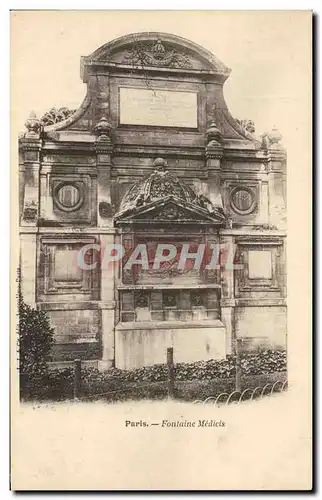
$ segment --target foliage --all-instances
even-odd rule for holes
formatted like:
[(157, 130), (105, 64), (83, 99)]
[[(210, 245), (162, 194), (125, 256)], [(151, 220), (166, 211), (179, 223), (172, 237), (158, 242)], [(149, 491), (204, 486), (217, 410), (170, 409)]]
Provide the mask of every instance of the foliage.
[[(83, 364), (81, 375), (81, 393), (84, 398), (90, 398), (102, 395), (108, 400), (156, 398), (161, 399), (167, 396), (167, 364), (161, 364), (128, 371), (115, 368), (110, 369), (104, 372), (100, 372), (95, 368), (91, 368)], [(179, 363), (175, 365), (175, 384), (177, 397), (188, 400), (197, 399), (202, 395), (211, 395), (234, 388), (236, 369), (236, 356), (229, 356), (224, 360), (217, 360), (201, 361), (193, 363)], [(241, 363), (243, 380), (247, 387), (263, 384), (275, 377), (280, 378), (286, 370), (286, 352), (278, 350), (268, 350), (256, 353), (245, 353), (241, 355)], [(58, 400), (73, 397), (73, 367), (62, 370), (54, 370), (48, 374), (43, 385), (43, 389), (46, 393), (47, 398)]]
[[(168, 385), (166, 381), (152, 382), (144, 382), (140, 381), (132, 382), (123, 382), (116, 378), (103, 376), (105, 374), (100, 374), (95, 370), (85, 370), (83, 377), (81, 391), (81, 399), (88, 400), (93, 400), (100, 399), (108, 402), (130, 400), (156, 399), (163, 400), (167, 398), (168, 392)], [(193, 401), (197, 399), (204, 399), (210, 396), (216, 396), (224, 392), (230, 393), (234, 391), (236, 382), (234, 377), (228, 378), (220, 378), (193, 380), (175, 380), (175, 396), (177, 400)], [(46, 399), (57, 400), (72, 398), (73, 392), (72, 370), (64, 370), (64, 374), (57, 372), (51, 374), (52, 380), (51, 384), (48, 388)], [(274, 373), (259, 375), (250, 375), (242, 377), (242, 390), (247, 389), (253, 389), (258, 386), (263, 387), (268, 383), (272, 384), (277, 381), (283, 382), (286, 378), (286, 372), (276, 372)]]
[[(200, 361), (192, 363), (177, 363), (175, 366), (175, 380), (211, 380), (214, 378), (227, 378), (234, 377), (236, 373), (236, 356), (227, 356), (227, 358), (222, 360), (216, 360)], [(159, 364), (128, 371), (115, 368), (113, 368), (103, 373), (87, 368), (83, 368), (83, 376), (85, 381), (95, 382), (99, 385), (106, 380), (116, 380), (129, 383), (138, 381), (147, 382), (159, 382), (167, 380), (167, 364)], [(265, 351), (253, 353), (243, 353), (241, 356), (241, 367), (243, 375), (257, 375), (286, 371), (286, 352), (282, 350), (265, 350)]]
[(18, 331), (19, 337), (18, 341), (19, 359), (20, 391), (21, 397), (26, 397), (31, 393), (34, 395), (43, 391), (44, 381), (48, 375), (47, 364), (54, 340), (53, 339), (54, 331), (50, 324), (47, 314), (32, 307), (25, 303), (20, 292), (19, 292), (19, 326)]
[[(236, 376), (236, 356), (228, 356), (227, 359), (215, 361), (216, 360), (203, 361), (191, 364), (177, 364), (175, 370), (177, 379), (180, 380), (206, 379), (210, 380), (215, 377), (218, 378), (228, 378)], [(286, 352), (281, 350), (264, 350), (266, 351), (245, 353), (241, 354), (241, 370), (244, 375), (255, 375), (266, 374), (284, 371), (286, 370)]]

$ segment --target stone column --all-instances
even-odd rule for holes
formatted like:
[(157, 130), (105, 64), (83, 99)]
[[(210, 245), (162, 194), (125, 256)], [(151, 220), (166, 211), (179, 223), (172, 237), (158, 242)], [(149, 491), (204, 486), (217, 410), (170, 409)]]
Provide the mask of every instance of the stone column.
[(221, 319), (226, 328), (226, 353), (230, 355), (233, 351), (235, 333), (234, 328), (234, 310), (235, 306), (234, 289), (234, 276), (233, 261), (235, 245), (234, 244), (234, 237), (226, 230), (222, 230), (220, 233), (220, 246), (224, 254), (223, 258), (221, 261), (221, 299), (220, 303), (221, 309)]
[(28, 233), (20, 233), (20, 266), (21, 288), (22, 296), (25, 302), (34, 308), (36, 304), (36, 263), (37, 241), (36, 229), (28, 230)]
[(97, 157), (97, 167), (98, 181), (97, 200), (98, 204), (97, 223), (98, 227), (112, 227), (112, 215), (113, 217), (111, 201), (111, 173), (112, 161), (113, 145), (110, 136), (111, 126), (104, 116), (97, 124), (94, 129), (98, 136), (95, 145)]
[(102, 251), (101, 274), (100, 288), (101, 292), (101, 302), (100, 300), (101, 316), (102, 342), (102, 359), (99, 363), (99, 369), (103, 371), (113, 366), (115, 358), (115, 341), (114, 337), (115, 327), (116, 299), (115, 301), (115, 284), (117, 273), (117, 267), (118, 263), (109, 262), (107, 252), (104, 256), (104, 249), (109, 248), (108, 245), (114, 244), (115, 238), (115, 233), (114, 229), (108, 229), (100, 237), (100, 242)]
[(45, 219), (43, 220), (50, 219), (54, 219), (53, 206), (53, 199), (50, 193), (50, 186), (49, 179), (50, 179), (49, 175), (51, 172), (51, 167), (47, 165), (41, 165), (40, 174), (40, 218)]
[(268, 159), (268, 194), (269, 216), (269, 224), (281, 230), (286, 230), (287, 226), (286, 213), (286, 165), (284, 152), (275, 152), (270, 151)]
[(24, 166), (24, 187), (22, 209), (20, 221), (21, 226), (37, 226), (39, 214), (39, 182), (40, 160), (40, 154), (42, 143), (40, 136), (42, 127), (40, 122), (36, 117), (34, 113), (31, 113), (30, 117), (25, 123), (27, 130), (23, 138), (20, 139), (19, 146), (21, 153)]
[(98, 230), (100, 235), (101, 257), (100, 290), (101, 327), (102, 335), (102, 358), (99, 364), (99, 369), (103, 371), (113, 366), (115, 357), (115, 344), (114, 340), (115, 324), (115, 310), (116, 306), (115, 295), (115, 272), (117, 263), (109, 262), (108, 257), (111, 252), (111, 246), (115, 241), (114, 237), (115, 231), (113, 227), (111, 199), (111, 174), (113, 145), (110, 136), (111, 127), (106, 118), (104, 116), (96, 125), (94, 130), (98, 137), (95, 145), (97, 157), (97, 204), (98, 202), (97, 222)]
[(25, 124), (27, 131), (19, 141), (21, 174), (20, 181), (22, 184), (20, 191), (22, 198), (20, 206), (21, 207), (20, 220), (20, 262), (21, 290), (24, 301), (35, 308), (36, 303), (36, 281), (37, 277), (36, 273), (37, 263), (37, 226), (39, 214), (39, 186), (40, 154), (42, 145), (41, 136), (42, 126), (40, 122), (32, 112)]
[(214, 122), (213, 122), (207, 131), (206, 161), (206, 166), (208, 174), (209, 198), (212, 203), (217, 206), (222, 206), (222, 199), (220, 186), (221, 168), (221, 160), (223, 156), (223, 148), (219, 142), (220, 138), (220, 133)]
[(268, 178), (267, 176), (263, 174), (264, 180), (263, 177), (261, 182), (260, 203), (259, 212), (260, 216), (259, 221), (262, 224), (268, 224), (269, 222), (268, 191)]
[(286, 229), (286, 153), (283, 147), (280, 143), (282, 136), (274, 127), (271, 132), (267, 133), (262, 136), (262, 148), (266, 150), (267, 158), (268, 186), (268, 221), (271, 226), (275, 226), (277, 229), (284, 230)]

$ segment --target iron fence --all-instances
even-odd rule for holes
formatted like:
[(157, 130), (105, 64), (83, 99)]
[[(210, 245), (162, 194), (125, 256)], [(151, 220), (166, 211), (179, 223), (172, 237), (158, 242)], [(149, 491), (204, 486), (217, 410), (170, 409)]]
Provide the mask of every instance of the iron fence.
[(274, 393), (286, 391), (288, 387), (288, 380), (278, 381), (274, 383), (267, 383), (264, 387), (258, 386), (255, 389), (251, 388), (247, 388), (241, 392), (239, 391), (234, 391), (230, 393), (222, 393), (217, 396), (212, 396), (208, 397), (204, 400), (195, 400), (192, 404), (202, 404), (204, 405), (213, 403), (215, 405), (227, 405), (231, 403), (239, 404), (244, 401), (249, 400), (261, 399), (265, 396), (271, 395)]

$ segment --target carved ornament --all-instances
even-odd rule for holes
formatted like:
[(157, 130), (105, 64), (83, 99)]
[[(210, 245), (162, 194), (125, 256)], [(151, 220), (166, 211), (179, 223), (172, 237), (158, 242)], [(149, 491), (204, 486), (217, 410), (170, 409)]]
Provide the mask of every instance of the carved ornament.
[(123, 62), (127, 64), (129, 63), (135, 66), (142, 66), (140, 67), (149, 66), (165, 67), (176, 68), (192, 68), (192, 66), (188, 56), (183, 53), (173, 49), (168, 45), (163, 43), (160, 38), (152, 45), (140, 42), (134, 42), (131, 49), (125, 57)]
[(214, 120), (212, 122), (206, 132), (207, 138), (207, 146), (216, 146), (214, 147), (220, 146), (220, 142), (221, 134)]
[(39, 138), (42, 130), (43, 126), (41, 122), (36, 116), (35, 112), (32, 111), (29, 116), (25, 123), (25, 127), (27, 128), (27, 132), (24, 137), (31, 138)]
[(282, 138), (282, 135), (274, 126), (271, 132), (262, 134), (261, 139), (262, 137), (262, 145), (263, 149), (265, 149), (282, 150), (283, 148), (281, 144), (279, 144)]
[(27, 222), (33, 222), (37, 219), (37, 215), (38, 209), (36, 202), (33, 200), (30, 201), (25, 203), (24, 208), (23, 215), (23, 219)]
[(110, 203), (104, 202), (100, 202), (99, 205), (99, 214), (101, 218), (108, 218), (112, 217), (112, 207)]
[(236, 121), (242, 129), (246, 132), (250, 134), (255, 134), (255, 125), (254, 121), (246, 119), (241, 120), (237, 119), (236, 120)]
[(98, 141), (101, 142), (107, 143), (111, 143), (111, 139), (110, 136), (112, 128), (112, 125), (110, 124), (105, 116), (103, 116), (96, 124), (94, 128), (94, 132), (98, 137)]
[(72, 110), (66, 107), (57, 108), (53, 107), (43, 115), (40, 121), (43, 126), (49, 126), (66, 120), (76, 112), (76, 110)]

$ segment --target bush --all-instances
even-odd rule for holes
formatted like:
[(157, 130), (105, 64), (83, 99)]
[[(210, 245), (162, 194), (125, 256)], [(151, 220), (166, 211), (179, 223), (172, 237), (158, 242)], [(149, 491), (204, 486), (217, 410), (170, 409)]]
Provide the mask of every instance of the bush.
[[(113, 368), (103, 373), (99, 372), (95, 369), (84, 368), (82, 371), (85, 384), (95, 384), (99, 385), (105, 381), (122, 383), (143, 382), (161, 382), (167, 380), (167, 364), (159, 364), (129, 371)], [(214, 378), (224, 379), (236, 376), (236, 356), (227, 356), (227, 358), (222, 360), (216, 360), (200, 361), (192, 363), (177, 363), (175, 366), (175, 380), (185, 381), (186, 380), (211, 380)], [(265, 350), (265, 351), (253, 353), (243, 353), (241, 356), (241, 367), (243, 375), (258, 375), (286, 371), (286, 351), (282, 350)]]
[[(108, 400), (141, 399), (164, 399), (167, 395), (167, 373), (168, 369), (166, 364), (160, 364), (129, 371), (113, 368), (101, 373), (95, 368), (90, 368), (83, 365), (81, 373), (81, 398), (101, 396)], [(236, 366), (236, 356), (228, 356), (227, 359), (202, 361), (191, 363), (179, 363), (175, 365), (175, 378), (176, 396), (181, 399), (198, 399), (200, 395), (208, 396), (220, 392), (233, 390), (235, 384)], [(264, 384), (272, 378), (280, 379), (279, 372), (286, 372), (286, 352), (279, 350), (267, 350), (262, 352), (252, 353), (242, 353), (241, 358), (242, 376), (247, 387), (252, 386), (256, 387), (260, 383)], [(41, 388), (35, 396), (47, 399), (59, 400), (72, 397), (74, 372), (71, 367), (64, 370), (54, 370), (43, 377)]]
[(46, 313), (33, 308), (25, 303), (19, 292), (19, 325), (18, 332), (19, 336), (18, 340), (19, 360), (20, 398), (40, 395), (44, 394), (46, 382), (48, 375), (47, 361), (50, 355), (52, 346), (54, 341), (53, 336), (55, 331), (50, 327), (49, 319)]
[[(145, 391), (149, 392), (147, 383), (155, 388), (158, 383), (166, 391), (166, 385), (168, 369), (166, 364), (159, 364), (130, 371), (114, 368), (102, 373), (93, 368), (82, 368), (82, 393), (85, 397), (90, 395), (101, 394), (105, 392), (121, 391), (131, 388), (130, 392), (131, 396), (140, 385), (145, 387)], [(222, 380), (223, 387), (229, 378), (234, 385), (234, 378), (236, 374), (236, 356), (229, 356), (223, 360), (214, 360), (202, 361), (191, 363), (179, 363), (175, 365), (175, 382), (179, 385), (184, 382), (193, 381), (199, 381), (208, 382)], [(286, 351), (282, 350), (267, 350), (262, 352), (252, 353), (243, 353), (241, 356), (241, 365), (243, 377), (263, 376), (286, 371)]]

